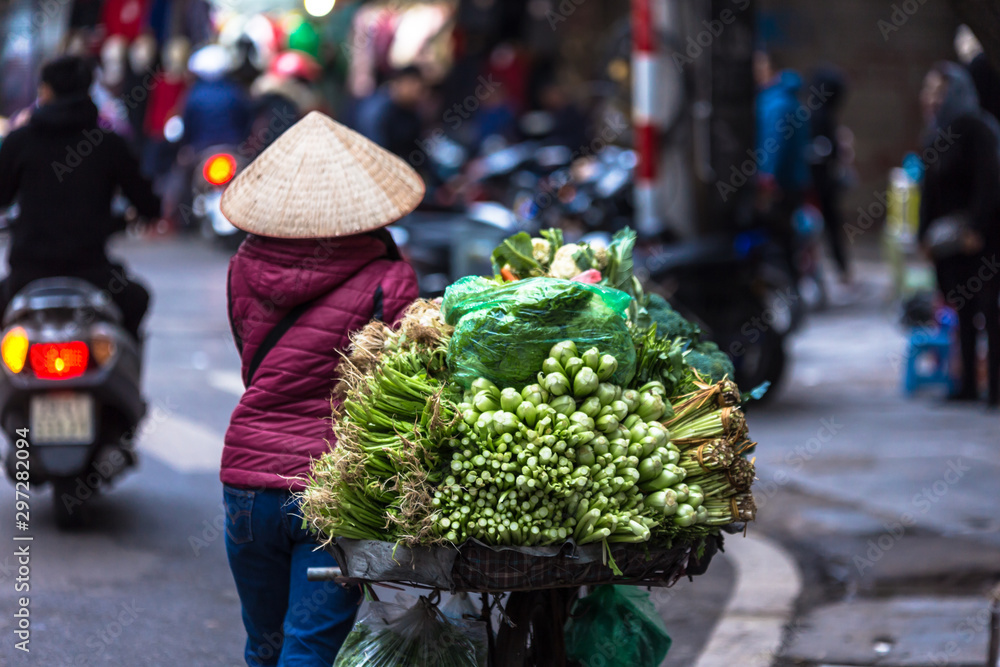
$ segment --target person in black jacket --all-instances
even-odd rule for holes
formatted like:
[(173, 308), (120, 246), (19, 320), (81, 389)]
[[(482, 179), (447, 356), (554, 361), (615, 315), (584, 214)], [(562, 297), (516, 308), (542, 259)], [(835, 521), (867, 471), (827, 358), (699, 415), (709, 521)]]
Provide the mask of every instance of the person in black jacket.
[[(956, 63), (940, 63), (926, 77), (921, 99), (928, 125), (923, 154), (926, 166), (921, 198), (919, 239), (934, 260), (940, 288), (946, 300), (958, 313), (962, 364), (962, 389), (952, 398), (975, 401), (978, 397), (977, 379), (975, 315), (984, 315), (989, 351), (989, 404), (996, 407), (1000, 401), (1000, 265), (1000, 154), (998, 150), (998, 128), (996, 119), (981, 110), (973, 82), (967, 71)], [(961, 236), (959, 250), (943, 254), (927, 246), (928, 232), (939, 219), (955, 214), (968, 222)]]
[(969, 72), (974, 82), (980, 101), (981, 108), (995, 117), (1000, 117), (1000, 74), (984, 53), (978, 53), (967, 66)]
[(811, 82), (812, 89), (820, 91), (821, 106), (813, 113), (811, 126), (812, 136), (812, 149), (810, 153), (810, 162), (813, 184), (824, 221), (824, 227), (829, 245), (843, 282), (851, 283), (849, 261), (846, 250), (840, 202), (843, 189), (841, 154), (837, 132), (839, 124), (837, 118), (846, 96), (846, 83), (840, 71), (832, 66), (824, 66), (814, 71)]
[(27, 125), (10, 133), (0, 146), (0, 208), (16, 203), (21, 211), (10, 227), (9, 275), (0, 285), (0, 309), (4, 309), (17, 292), (35, 279), (58, 276), (80, 277), (108, 292), (123, 312), (124, 326), (135, 336), (150, 299), (147, 289), (126, 274), (122, 266), (111, 262), (106, 253), (106, 243), (110, 235), (125, 228), (123, 221), (112, 217), (111, 202), (119, 188), (143, 217), (158, 217), (161, 203), (140, 173), (139, 166), (123, 138), (98, 126), (98, 111), (88, 95), (93, 73), (86, 61), (78, 57), (65, 56), (47, 63), (42, 69), (37, 108), (33, 111)]

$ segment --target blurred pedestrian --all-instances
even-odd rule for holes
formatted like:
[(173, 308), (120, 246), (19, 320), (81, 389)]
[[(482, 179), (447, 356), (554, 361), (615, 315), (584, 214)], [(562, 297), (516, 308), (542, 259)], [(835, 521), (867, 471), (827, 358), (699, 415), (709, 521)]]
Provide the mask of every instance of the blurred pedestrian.
[(811, 120), (812, 138), (810, 156), (812, 180), (829, 245), (843, 283), (851, 283), (851, 273), (845, 244), (841, 206), (841, 199), (844, 188), (844, 166), (841, 159), (838, 116), (846, 96), (846, 83), (842, 73), (831, 65), (817, 68), (811, 78), (812, 89), (820, 91), (819, 108), (814, 110)]
[(139, 172), (138, 164), (122, 137), (98, 126), (98, 110), (88, 95), (93, 76), (89, 64), (79, 57), (65, 56), (48, 63), (42, 68), (37, 107), (26, 126), (12, 132), (0, 146), (0, 209), (17, 201), (21, 212), (10, 227), (9, 275), (0, 286), (0, 313), (19, 290), (36, 279), (55, 276), (79, 277), (110, 293), (124, 314), (124, 326), (135, 336), (150, 299), (145, 287), (126, 275), (122, 266), (111, 262), (106, 253), (106, 241), (115, 232), (124, 229), (124, 220), (112, 218), (111, 200), (119, 188), (142, 216), (158, 217), (161, 204)]
[(111, 37), (121, 38), (127, 44), (139, 36), (148, 24), (150, 4), (150, 0), (103, 0), (101, 21), (105, 34)]
[(188, 60), (188, 69), (195, 79), (187, 94), (182, 114), (183, 128), (176, 165), (179, 198), (176, 207), (171, 210), (171, 223), (182, 229), (194, 229), (194, 218), (188, 214), (194, 205), (192, 186), (197, 166), (210, 149), (223, 148), (234, 151), (248, 136), (251, 123), (251, 102), (247, 92), (231, 75), (236, 64), (233, 54), (228, 48), (213, 43), (196, 51)]
[(541, 109), (551, 115), (553, 123), (552, 129), (543, 141), (550, 145), (567, 147), (576, 155), (589, 155), (591, 151), (589, 144), (588, 122), (586, 115), (575, 102), (566, 86), (554, 77), (540, 84), (538, 98)]
[(958, 314), (962, 367), (961, 390), (951, 398), (959, 400), (977, 400), (979, 396), (977, 377), (977, 341), (976, 314), (983, 314), (988, 345), (988, 404), (995, 407), (1000, 403), (1000, 270), (997, 257), (1000, 252), (1000, 160), (996, 119), (981, 111), (972, 79), (966, 69), (955, 63), (946, 62), (937, 64), (926, 76), (920, 99), (927, 124), (924, 152), (926, 167), (921, 196), (919, 239), (926, 253), (933, 259), (941, 292)]
[(196, 154), (210, 147), (220, 145), (238, 145), (248, 134), (250, 122), (250, 100), (243, 88), (229, 77), (235, 65), (232, 54), (224, 47), (214, 44), (200, 48), (190, 58), (188, 68), (196, 79), (188, 94), (183, 113), (184, 132), (183, 145), (191, 148)]
[(757, 178), (757, 209), (767, 223), (783, 250), (788, 267), (797, 283), (799, 273), (794, 222), (795, 211), (801, 207), (811, 178), (807, 155), (810, 136), (809, 124), (796, 118), (796, 114), (802, 105), (797, 97), (803, 83), (798, 73), (790, 69), (779, 70), (775, 65), (772, 55), (764, 51), (754, 53), (753, 65), (755, 79), (759, 89), (756, 105), (757, 149), (755, 154), (759, 160)]
[(229, 264), (228, 309), (234, 339), (241, 358), (245, 390), (226, 433), (221, 468), (226, 514), (225, 547), (242, 606), (247, 639), (244, 656), (249, 666), (330, 667), (354, 621), (360, 599), (359, 589), (306, 580), (307, 568), (337, 566), (333, 556), (318, 547), (313, 534), (303, 524), (294, 493), (303, 490), (311, 461), (337, 445), (330, 424), (331, 396), (338, 363), (348, 348), (350, 335), (374, 318), (392, 324), (418, 295), (416, 277), (383, 227), (411, 211), (423, 197), (423, 183), (402, 161), (324, 115), (313, 112), (286, 132), (229, 185), (222, 197), (222, 210), (232, 223), (250, 234)]
[(986, 55), (979, 40), (968, 26), (962, 25), (956, 30), (955, 43), (955, 49), (961, 63), (966, 66), (973, 80), (978, 95), (981, 108), (1000, 120), (1000, 74)]
[(136, 155), (141, 155), (148, 138), (144, 130), (146, 115), (152, 93), (160, 82), (158, 46), (154, 37), (149, 34), (143, 34), (136, 38), (128, 48), (123, 90), (126, 100), (126, 114), (130, 129), (130, 142)]
[(228, 78), (247, 91), (263, 70), (263, 60), (256, 44), (249, 35), (243, 34), (236, 41), (234, 46), (233, 63)]
[(503, 88), (498, 87), (483, 99), (479, 107), (473, 116), (474, 148), (476, 152), (481, 151), (486, 141), (498, 142), (502, 145), (512, 143), (518, 138), (517, 118), (514, 110)]
[(112, 34), (102, 45), (96, 79), (91, 89), (91, 96), (98, 109), (100, 124), (131, 141), (133, 137), (132, 128), (129, 122), (129, 110), (125, 100), (131, 102), (132, 98), (124, 87), (128, 67), (127, 60), (128, 47), (124, 37)]
[(322, 101), (313, 88), (322, 73), (318, 62), (307, 54), (296, 51), (287, 51), (274, 58), (267, 73), (260, 76), (251, 87), (252, 113), (252, 123), (248, 139), (240, 149), (241, 155), (251, 159), (265, 149), (286, 130), (310, 111), (319, 110)]
[(149, 99), (143, 123), (143, 131), (146, 137), (146, 142), (143, 149), (143, 173), (155, 183), (169, 172), (176, 155), (176, 144), (168, 140), (165, 133), (168, 121), (172, 118), (180, 116), (188, 87), (187, 64), (190, 53), (188, 41), (182, 37), (175, 37), (168, 41), (163, 50), (162, 59), (162, 69), (159, 73), (159, 78), (149, 95)]
[[(408, 161), (420, 148), (419, 142), (423, 134), (422, 107), (427, 98), (427, 86), (419, 68), (411, 65), (394, 72), (384, 86), (385, 99), (363, 112), (369, 115), (362, 124), (369, 126), (372, 134), (369, 138), (396, 155)], [(410, 166), (420, 167), (423, 163), (422, 157), (418, 163)]]

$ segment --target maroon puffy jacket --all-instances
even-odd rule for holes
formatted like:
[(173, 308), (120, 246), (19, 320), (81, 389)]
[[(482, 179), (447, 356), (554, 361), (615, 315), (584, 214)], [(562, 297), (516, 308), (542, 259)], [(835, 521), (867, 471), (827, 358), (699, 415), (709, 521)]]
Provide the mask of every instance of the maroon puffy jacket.
[(221, 469), (221, 482), (235, 487), (301, 489), (303, 484), (292, 479), (307, 473), (310, 462), (334, 445), (331, 427), (331, 394), (340, 353), (349, 346), (349, 335), (376, 317), (391, 324), (418, 295), (416, 278), (409, 264), (389, 257), (390, 250), (377, 234), (315, 240), (276, 240), (249, 236), (229, 263), (229, 319), (241, 356), (244, 385), (252, 358), (272, 327), (298, 304), (313, 302), (264, 358), (233, 414), (225, 438)]

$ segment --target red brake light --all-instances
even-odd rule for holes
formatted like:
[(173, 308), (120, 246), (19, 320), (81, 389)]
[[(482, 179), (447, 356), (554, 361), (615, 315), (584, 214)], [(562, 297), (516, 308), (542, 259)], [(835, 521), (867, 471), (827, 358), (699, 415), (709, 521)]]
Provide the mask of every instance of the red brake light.
[(206, 181), (214, 185), (220, 186), (227, 184), (235, 176), (236, 170), (236, 162), (232, 155), (221, 153), (212, 156), (206, 160), (203, 169), (203, 175)]
[(31, 345), (29, 355), (31, 368), (38, 378), (58, 380), (69, 379), (80, 376), (86, 371), (89, 357), (89, 349), (85, 342), (76, 341), (61, 343), (45, 343)]

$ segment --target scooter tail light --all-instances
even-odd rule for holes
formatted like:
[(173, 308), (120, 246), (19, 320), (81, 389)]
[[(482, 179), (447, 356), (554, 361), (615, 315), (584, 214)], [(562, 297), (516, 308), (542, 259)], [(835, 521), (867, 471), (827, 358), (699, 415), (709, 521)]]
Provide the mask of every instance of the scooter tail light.
[(59, 343), (43, 343), (31, 345), (29, 353), (29, 359), (32, 370), (39, 379), (64, 380), (81, 376), (86, 371), (90, 354), (87, 344), (81, 341), (71, 341)]
[(219, 153), (208, 158), (204, 164), (203, 171), (203, 175), (206, 181), (213, 185), (220, 186), (227, 184), (235, 176), (237, 165), (234, 157), (225, 153)]
[(4, 363), (11, 372), (16, 374), (21, 372), (25, 365), (28, 354), (29, 344), (27, 333), (24, 328), (18, 326), (11, 329), (4, 334), (2, 341), (0, 341), (0, 354)]

